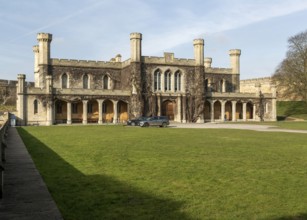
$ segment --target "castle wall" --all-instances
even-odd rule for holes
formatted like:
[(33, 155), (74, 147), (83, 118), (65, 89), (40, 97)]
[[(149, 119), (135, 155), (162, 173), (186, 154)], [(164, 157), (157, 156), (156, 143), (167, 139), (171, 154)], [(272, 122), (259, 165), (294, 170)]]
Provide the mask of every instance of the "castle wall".
[[(50, 45), (52, 38), (52, 34), (39, 33), (37, 37), (39, 45), (33, 47), (35, 60), (34, 65), (35, 87), (28, 87), (24, 90), (25, 75), (19, 75), (20, 91), (19, 111), (26, 110), (26, 116), (21, 115), (26, 123), (31, 124), (35, 123), (49, 125), (55, 123), (65, 123), (70, 124), (76, 122), (85, 124), (94, 122), (100, 124), (107, 121), (115, 123), (139, 116), (167, 115), (170, 119), (180, 122), (202, 122), (206, 119), (215, 120), (223, 120), (225, 115), (232, 120), (259, 120), (260, 115), (263, 120), (274, 120), (274, 106), (275, 95), (261, 95), (258, 87), (254, 89), (250, 86), (255, 82), (243, 82), (241, 90), (246, 93), (239, 93), (240, 85), (240, 59), (241, 51), (237, 49), (229, 50), (231, 68), (221, 68), (211, 67), (212, 58), (204, 58), (204, 39), (197, 39), (193, 40), (194, 52), (194, 59), (186, 59), (176, 58), (173, 53), (164, 53), (163, 57), (142, 56), (142, 33), (130, 33), (130, 58), (121, 63), (121, 54), (107, 62), (101, 61), (59, 59), (50, 58)], [(35, 112), (34, 105), (36, 99), (38, 103), (37, 113)], [(261, 106), (265, 106), (265, 113)], [(264, 86), (261, 91), (265, 91)]]

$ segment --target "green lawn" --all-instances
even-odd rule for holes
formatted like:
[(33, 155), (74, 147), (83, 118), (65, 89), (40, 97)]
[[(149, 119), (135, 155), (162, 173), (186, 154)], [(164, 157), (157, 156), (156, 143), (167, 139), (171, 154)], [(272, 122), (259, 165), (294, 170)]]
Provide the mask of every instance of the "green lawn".
[(53, 126), (49, 127), (23, 127), (18, 129), (49, 189), (65, 219), (202, 219), (307, 219), (307, 153), (306, 134), (277, 133), (236, 130), (196, 129), (147, 128), (116, 126)]

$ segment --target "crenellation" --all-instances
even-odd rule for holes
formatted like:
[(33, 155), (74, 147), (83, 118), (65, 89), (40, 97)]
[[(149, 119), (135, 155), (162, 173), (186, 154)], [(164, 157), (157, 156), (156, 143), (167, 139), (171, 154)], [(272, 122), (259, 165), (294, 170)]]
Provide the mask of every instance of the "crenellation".
[(66, 59), (60, 59), (54, 58), (50, 60), (51, 65), (72, 66), (80, 67), (84, 67), (109, 68), (121, 68), (122, 66), (121, 62), (115, 62), (103, 61), (85, 60)]

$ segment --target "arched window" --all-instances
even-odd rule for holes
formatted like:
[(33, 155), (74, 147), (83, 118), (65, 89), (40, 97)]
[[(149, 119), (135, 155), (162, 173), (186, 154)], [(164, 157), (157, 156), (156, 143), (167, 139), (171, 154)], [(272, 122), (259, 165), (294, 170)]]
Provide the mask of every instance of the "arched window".
[(175, 88), (175, 92), (180, 91), (181, 91), (181, 75), (180, 71), (177, 71), (175, 74), (175, 86), (174, 84)]
[(65, 72), (62, 76), (62, 88), (67, 88), (68, 86), (67, 87), (68, 83), (68, 78), (66, 73)]
[(109, 85), (108, 87), (109, 83), (109, 78), (106, 74), (103, 78), (103, 89), (109, 89)]
[(34, 100), (34, 114), (37, 114), (38, 112), (38, 101), (36, 100)]
[(83, 89), (87, 89), (90, 87), (88, 86), (89, 82), (88, 84), (89, 78), (87, 74), (86, 73), (83, 77)]
[(154, 74), (154, 91), (158, 91), (161, 90), (161, 72), (159, 69), (155, 71)]
[(164, 81), (165, 91), (170, 91), (171, 89), (171, 73), (168, 69), (168, 71), (166, 71), (164, 77)]

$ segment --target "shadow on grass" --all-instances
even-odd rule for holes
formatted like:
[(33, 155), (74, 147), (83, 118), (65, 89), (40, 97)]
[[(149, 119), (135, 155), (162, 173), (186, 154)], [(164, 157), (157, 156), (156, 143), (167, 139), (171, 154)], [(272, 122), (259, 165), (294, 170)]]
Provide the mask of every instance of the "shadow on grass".
[(109, 176), (99, 175), (91, 175), (87, 176), (83, 174), (67, 162), (56, 153), (22, 128), (17, 128), (38, 169), (39, 170), (64, 218), (65, 219), (179, 219), (183, 220), (192, 218), (180, 211), (183, 203), (159, 197), (140, 190), (128, 184), (119, 181)]
[(299, 214), (295, 216), (288, 216), (271, 219), (274, 220), (306, 220), (307, 218), (307, 213), (303, 214)]

